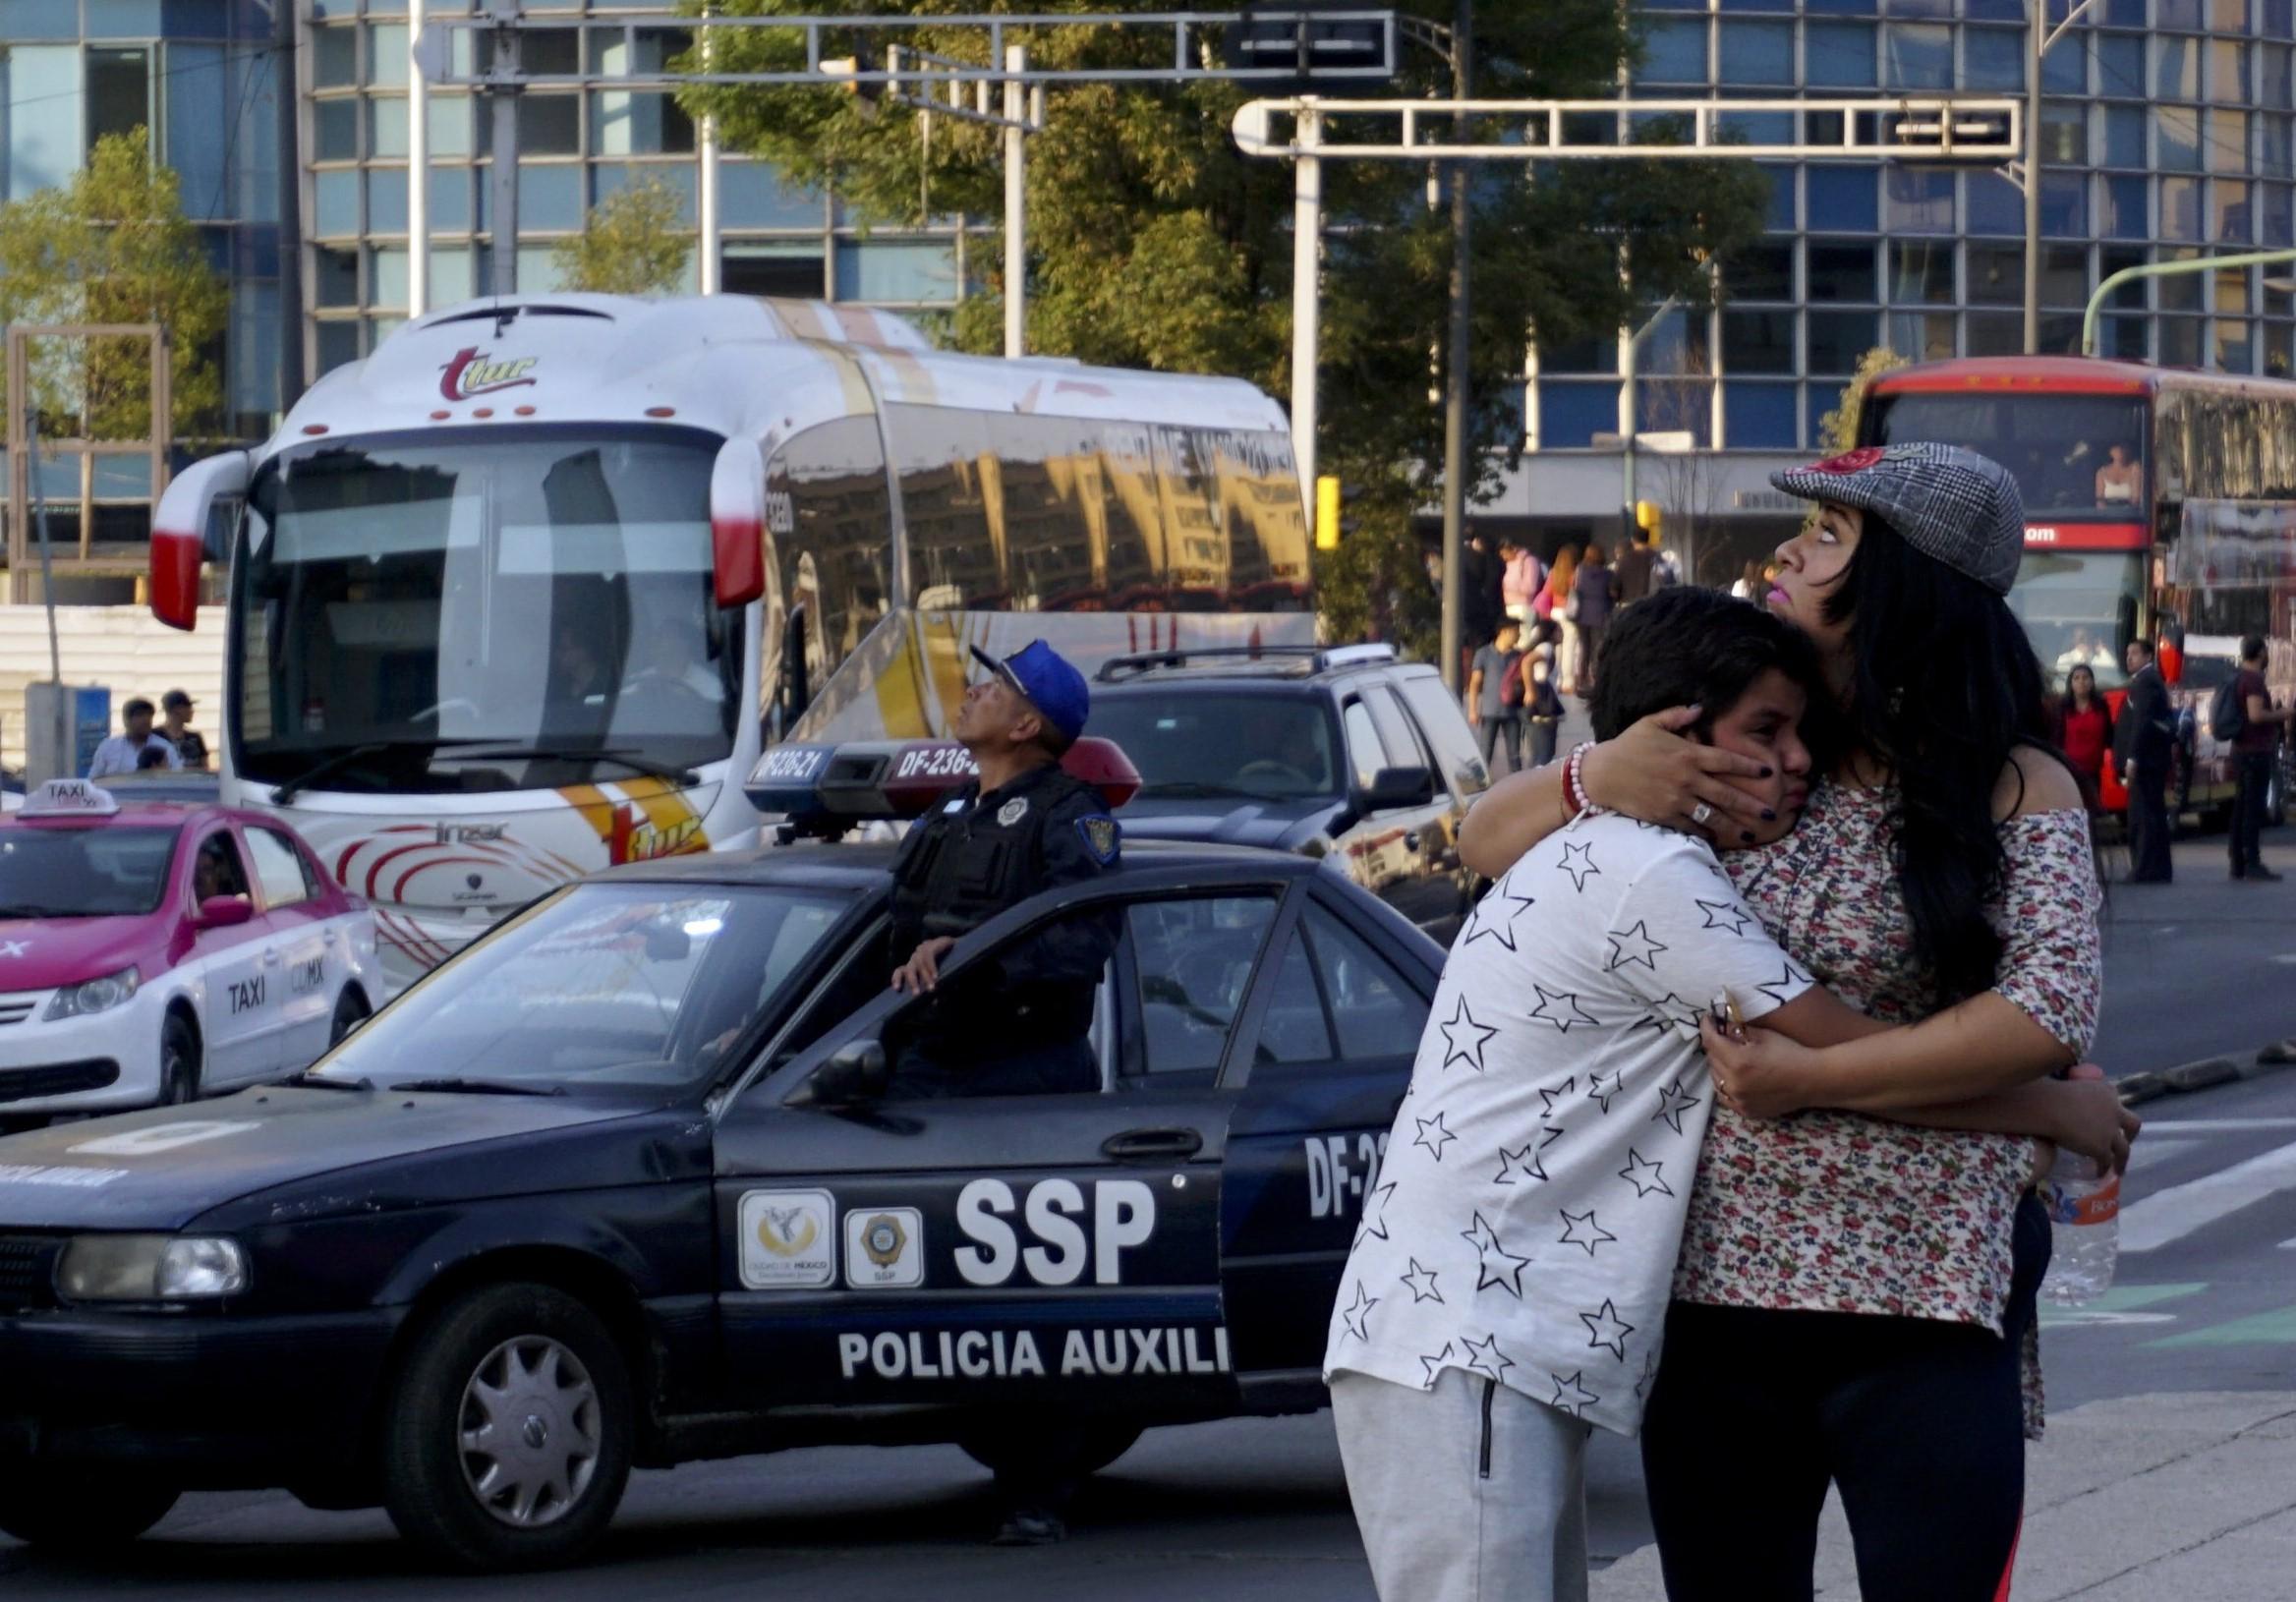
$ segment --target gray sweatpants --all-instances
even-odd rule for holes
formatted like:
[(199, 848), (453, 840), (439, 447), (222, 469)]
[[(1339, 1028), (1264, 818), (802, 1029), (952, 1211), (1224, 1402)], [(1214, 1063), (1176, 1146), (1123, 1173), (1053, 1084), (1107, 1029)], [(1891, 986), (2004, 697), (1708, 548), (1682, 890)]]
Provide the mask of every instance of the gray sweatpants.
[(1378, 1593), (1387, 1602), (1584, 1602), (1588, 1590), (1582, 1456), (1591, 1427), (1504, 1386), (1460, 1370), (1446, 1370), (1429, 1392), (1345, 1371), (1331, 1381), (1334, 1413), (1349, 1488)]

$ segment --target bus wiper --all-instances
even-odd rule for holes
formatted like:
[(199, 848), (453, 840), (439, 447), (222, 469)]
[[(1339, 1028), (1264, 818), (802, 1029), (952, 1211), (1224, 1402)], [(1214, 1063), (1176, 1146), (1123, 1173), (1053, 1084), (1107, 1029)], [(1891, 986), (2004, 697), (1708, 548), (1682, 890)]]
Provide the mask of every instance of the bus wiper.
[(459, 752), (458, 755), (483, 760), (603, 760), (614, 763), (636, 772), (671, 781), (684, 788), (700, 783), (700, 774), (693, 769), (663, 764), (627, 748), (517, 746), (506, 745), (498, 748)]
[(480, 736), (442, 739), (383, 740), (357, 743), (334, 753), (275, 787), (271, 800), (275, 804), (283, 804), (305, 788), (364, 758), (405, 748), (422, 748), (430, 750), (487, 743)]
[(374, 1088), (373, 1081), (365, 1077), (341, 1078), (329, 1074), (316, 1072), (307, 1068), (278, 1082), (283, 1085), (290, 1086), (364, 1092), (372, 1092)]
[(565, 1095), (563, 1088), (555, 1086), (545, 1087), (493, 1079), (451, 1076), (393, 1082), (385, 1087), (388, 1091), (487, 1094), (518, 1096), (557, 1097)]

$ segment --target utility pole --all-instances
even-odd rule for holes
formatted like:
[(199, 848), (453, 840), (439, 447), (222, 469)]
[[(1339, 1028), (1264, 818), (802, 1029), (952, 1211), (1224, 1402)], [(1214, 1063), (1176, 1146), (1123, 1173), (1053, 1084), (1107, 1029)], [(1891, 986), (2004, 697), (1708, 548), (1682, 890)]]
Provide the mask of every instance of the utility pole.
[(498, 298), (515, 293), (517, 281), (518, 159), (519, 34), (514, 26), (521, 18), (521, 0), (488, 0), (488, 13), (491, 25), (491, 84), (489, 95), (491, 125), (490, 216), (491, 293)]
[(2040, 200), (2042, 94), (2041, 75), (2043, 58), (2095, 0), (2074, 0), (2063, 21), (2050, 28), (2046, 16), (2052, 0), (2030, 0), (2023, 167), (2021, 182), (2024, 204), (2025, 255), (2024, 271), (2024, 347), (2027, 355), (2039, 353)]
[(1003, 53), (1006, 75), (1003, 86), (1004, 218), (1004, 355), (1010, 360), (1025, 355), (1026, 268), (1025, 192), (1027, 117), (1027, 52), (1023, 45), (1007, 45)]
[[(1464, 525), (1467, 471), (1467, 419), (1471, 353), (1470, 281), (1471, 211), (1470, 167), (1464, 160), (1449, 163), (1452, 238), (1445, 386), (1445, 430), (1442, 518), (1441, 671), (1445, 684), (1456, 693), (1461, 689), (1464, 593)], [(1453, 99), (1464, 104), (1471, 93), (1473, 0), (1456, 0), (1450, 54)], [(1456, 143), (1469, 143), (1468, 116), (1462, 110), (1452, 118)]]
[(282, 419), (306, 389), (302, 264), (304, 252), (300, 199), (301, 167), (299, 122), (301, 100), (296, 0), (273, 0), (271, 78), (276, 100), (275, 129), (279, 222), (279, 303), (278, 410)]

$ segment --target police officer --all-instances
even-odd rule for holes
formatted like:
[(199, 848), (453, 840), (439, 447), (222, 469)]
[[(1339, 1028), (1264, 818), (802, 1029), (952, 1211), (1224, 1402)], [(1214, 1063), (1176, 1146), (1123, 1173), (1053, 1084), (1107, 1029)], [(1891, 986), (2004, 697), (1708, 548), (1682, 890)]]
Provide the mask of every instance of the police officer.
[(1059, 759), (1081, 733), (1089, 712), (1089, 692), (1083, 675), (1040, 639), (1004, 660), (971, 648), (987, 674), (966, 690), (953, 731), (975, 761), (980, 777), (912, 828), (895, 858), (890, 957), (893, 989), (933, 998), (913, 1014), (896, 1061), (892, 1092), (896, 1098), (1096, 1090), (1100, 1074), (1087, 1041), (1096, 987), (1116, 942), (1111, 919), (1064, 918), (939, 994), (939, 961), (962, 935), (1043, 888), (1091, 880), (1119, 861), (1119, 830), (1098, 792), (1063, 772)]

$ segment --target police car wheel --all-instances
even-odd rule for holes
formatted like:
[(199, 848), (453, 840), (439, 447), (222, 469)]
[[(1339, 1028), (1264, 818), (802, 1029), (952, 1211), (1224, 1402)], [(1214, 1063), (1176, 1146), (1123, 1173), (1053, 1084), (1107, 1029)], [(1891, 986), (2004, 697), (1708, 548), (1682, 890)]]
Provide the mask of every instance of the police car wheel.
[(170, 1012), (164, 1021), (161, 1035), (159, 1104), (165, 1106), (185, 1105), (198, 1099), (200, 1093), (201, 1052), (198, 1033), (190, 1021), (179, 1013)]
[(1010, 1431), (984, 1431), (960, 1439), (960, 1448), (978, 1463), (1002, 1474), (1025, 1470), (1035, 1474), (1081, 1478), (1111, 1466), (1138, 1441), (1144, 1427), (1126, 1420), (1084, 1420), (1071, 1430), (1028, 1427)]
[(28, 1544), (55, 1549), (99, 1549), (140, 1536), (159, 1521), (176, 1504), (181, 1492), (172, 1487), (106, 1474), (74, 1473), (43, 1465), (36, 1473), (21, 1465), (0, 1475), (0, 1530)]
[(382, 1462), (383, 1504), (402, 1536), (433, 1559), (463, 1570), (492, 1572), (568, 1564), (604, 1531), (622, 1496), (631, 1465), (633, 1407), (627, 1365), (607, 1328), (584, 1303), (547, 1286), (515, 1283), (477, 1289), (444, 1307), (420, 1334), (388, 1400)]

